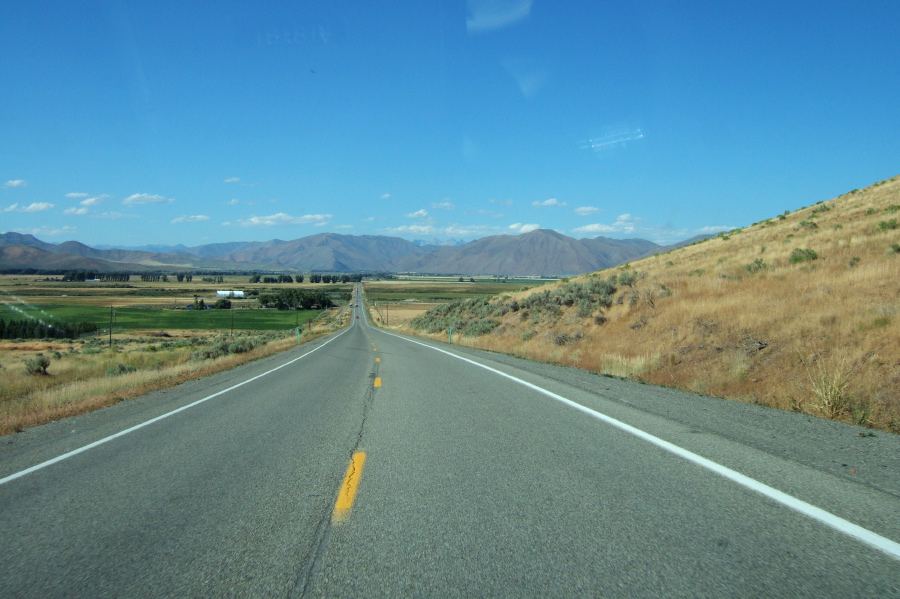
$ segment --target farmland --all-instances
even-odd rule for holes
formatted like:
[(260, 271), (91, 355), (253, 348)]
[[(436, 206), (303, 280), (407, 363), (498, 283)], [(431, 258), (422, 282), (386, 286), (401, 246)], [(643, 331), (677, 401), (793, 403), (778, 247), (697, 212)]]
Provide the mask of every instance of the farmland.
[(213, 373), (293, 347), (299, 341), (294, 329), (301, 324), (303, 342), (334, 331), (347, 321), (348, 313), (343, 310), (290, 310), (260, 309), (255, 296), (233, 300), (232, 309), (192, 309), (200, 303), (214, 305), (217, 290), (244, 290), (250, 293), (270, 294), (289, 287), (309, 288), (334, 294), (336, 301), (349, 292), (351, 285), (285, 285), (247, 284), (247, 277), (227, 277), (220, 283), (139, 282), (135, 283), (64, 282), (50, 278), (17, 275), (0, 277), (0, 320), (52, 323), (94, 323), (100, 330), (76, 339), (22, 339), (0, 340), (0, 367), (5, 383), (0, 389), (0, 434), (6, 434), (63, 417), (78, 414)]

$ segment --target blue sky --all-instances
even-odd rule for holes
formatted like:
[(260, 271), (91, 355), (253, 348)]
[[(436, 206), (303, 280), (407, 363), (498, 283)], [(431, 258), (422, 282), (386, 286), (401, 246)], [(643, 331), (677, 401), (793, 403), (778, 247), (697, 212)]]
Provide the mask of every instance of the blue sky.
[(203, 2), (51, 1), (0, 3), (0, 231), (28, 232), (53, 243), (74, 238), (90, 245), (199, 244), (229, 241), (292, 239), (322, 232), (391, 235), (412, 239), (465, 239), (548, 228), (576, 237), (643, 238), (666, 243), (757, 221), (900, 174), (900, 37), (900, 2), (693, 2), (571, 2), (542, 0)]

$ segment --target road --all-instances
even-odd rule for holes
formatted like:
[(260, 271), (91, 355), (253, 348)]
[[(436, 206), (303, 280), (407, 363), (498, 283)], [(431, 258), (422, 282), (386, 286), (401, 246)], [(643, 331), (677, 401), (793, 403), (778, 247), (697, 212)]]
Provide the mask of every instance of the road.
[(351, 326), (333, 335), (234, 370), (0, 440), (0, 597), (547, 597), (900, 597), (900, 440), (894, 435), (861, 436), (857, 427), (598, 376), (589, 373), (403, 337), (371, 327), (357, 299)]

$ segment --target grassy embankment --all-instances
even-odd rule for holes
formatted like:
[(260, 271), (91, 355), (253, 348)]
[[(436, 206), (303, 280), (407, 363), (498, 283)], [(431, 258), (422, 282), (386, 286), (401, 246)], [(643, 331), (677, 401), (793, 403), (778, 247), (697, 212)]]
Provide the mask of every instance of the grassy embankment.
[(454, 301), (411, 320), (392, 319), (391, 327), (446, 341), (448, 327), (455, 326), (454, 343), (477, 347), (703, 393), (836, 419), (900, 433), (900, 176), (825, 202), (786, 213), (706, 241), (619, 267), (560, 282), (537, 292), (525, 291), (483, 300)]
[[(236, 334), (230, 334), (230, 317), (227, 310), (199, 312), (143, 309), (122, 313), (117, 309), (115, 324), (130, 329), (114, 333), (110, 348), (107, 333), (76, 340), (0, 341), (0, 370), (4, 383), (0, 388), (0, 434), (6, 434), (61, 418), (84, 413), (159, 389), (169, 388), (186, 381), (232, 368), (240, 364), (286, 350), (298, 343), (292, 328), (295, 321), (303, 322), (314, 317), (313, 326), (302, 333), (303, 342), (334, 331), (347, 322), (348, 312), (339, 310), (295, 312), (268, 310), (252, 310), (254, 331), (239, 331), (239, 310), (235, 311)], [(31, 312), (41, 309), (59, 320), (85, 320), (90, 313), (84, 305), (74, 310), (69, 307), (33, 306)], [(190, 330), (160, 330), (163, 323), (192, 326)], [(109, 310), (102, 309), (108, 326)], [(30, 310), (20, 303), (19, 309)], [(187, 323), (178, 321), (190, 317)]]

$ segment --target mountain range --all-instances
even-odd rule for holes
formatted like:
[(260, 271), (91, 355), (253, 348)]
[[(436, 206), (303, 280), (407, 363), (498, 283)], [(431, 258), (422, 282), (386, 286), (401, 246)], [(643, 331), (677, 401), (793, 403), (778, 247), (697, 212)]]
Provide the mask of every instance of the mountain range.
[(0, 234), (0, 269), (31, 269), (53, 271), (80, 269), (102, 271), (135, 271), (240, 270), (320, 272), (379, 272), (516, 276), (523, 275), (568, 276), (599, 270), (694, 242), (702, 236), (669, 246), (662, 246), (643, 239), (616, 240), (602, 237), (575, 239), (551, 230), (540, 229), (525, 234), (490, 236), (462, 244), (441, 245), (419, 241), (413, 242), (397, 237), (324, 233), (286, 241), (275, 239), (264, 242), (233, 242), (209, 244), (191, 247), (150, 245), (139, 248), (93, 247), (74, 241), (52, 244), (27, 235), (12, 232)]

